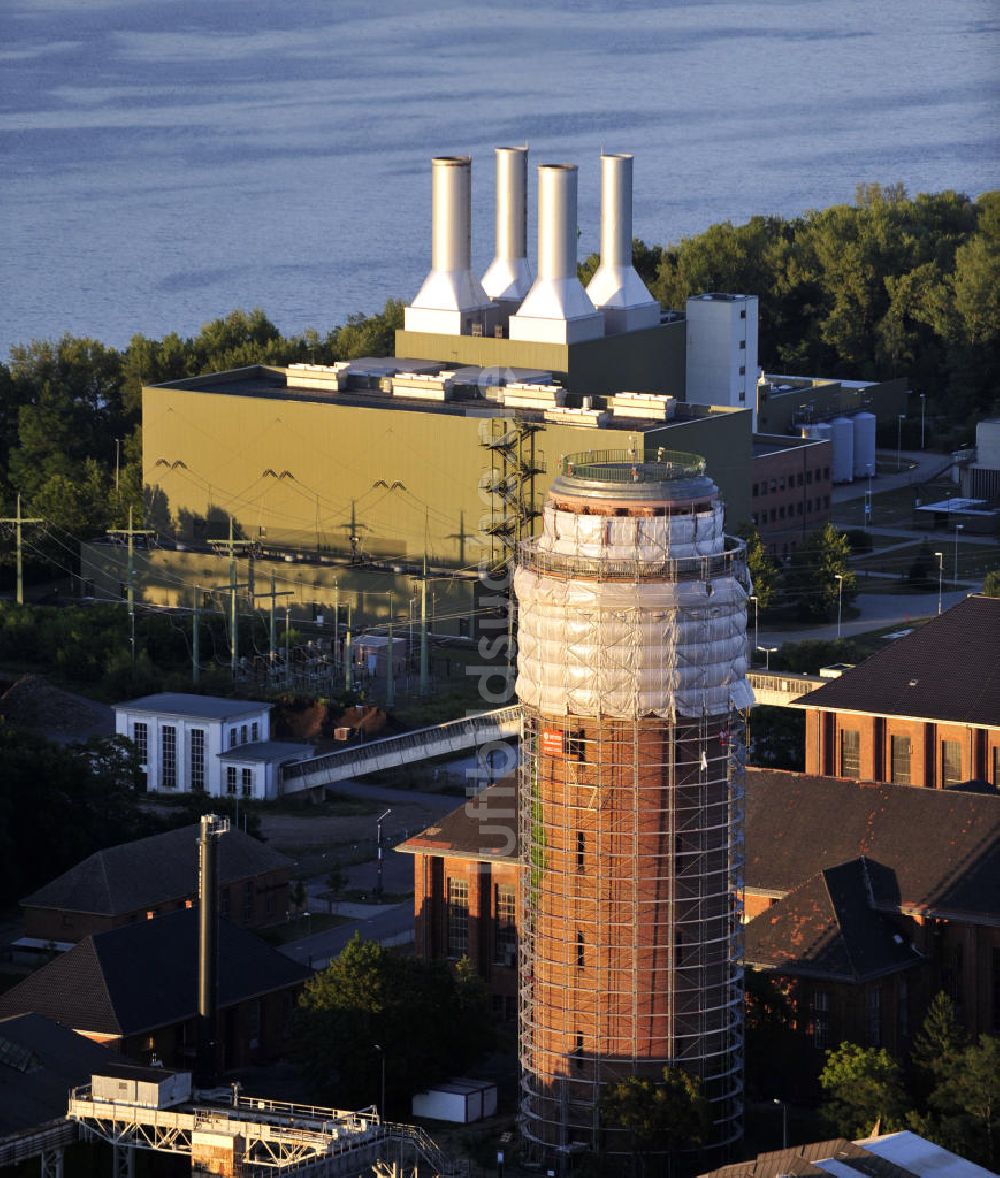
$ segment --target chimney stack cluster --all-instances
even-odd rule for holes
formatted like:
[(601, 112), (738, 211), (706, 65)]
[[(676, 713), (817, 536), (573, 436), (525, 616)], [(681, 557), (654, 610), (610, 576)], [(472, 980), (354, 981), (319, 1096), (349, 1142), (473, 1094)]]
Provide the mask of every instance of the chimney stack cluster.
[(405, 330), (429, 333), (503, 335), (515, 340), (565, 344), (657, 326), (660, 308), (632, 267), (632, 155), (602, 155), (601, 255), (599, 268), (585, 291), (577, 276), (577, 166), (570, 164), (538, 165), (537, 269), (533, 280), (527, 254), (528, 149), (524, 147), (496, 148), (496, 254), (481, 283), (471, 271), (471, 157), (439, 157), (432, 160), (432, 269), (405, 314)]

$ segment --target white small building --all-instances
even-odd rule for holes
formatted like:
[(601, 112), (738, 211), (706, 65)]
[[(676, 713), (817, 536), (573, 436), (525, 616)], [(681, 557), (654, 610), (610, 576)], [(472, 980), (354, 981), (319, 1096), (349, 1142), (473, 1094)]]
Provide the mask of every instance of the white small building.
[(757, 403), (758, 297), (752, 295), (708, 293), (688, 298), (686, 305), (686, 371), (685, 400), (689, 403), (751, 409), (752, 413), (752, 431), (757, 432)]
[(312, 745), (270, 740), (270, 703), (168, 692), (116, 704), (116, 732), (134, 741), (150, 792), (204, 793), (212, 797), (237, 796), (262, 800), (274, 798), (279, 794), (281, 765), (315, 755)]

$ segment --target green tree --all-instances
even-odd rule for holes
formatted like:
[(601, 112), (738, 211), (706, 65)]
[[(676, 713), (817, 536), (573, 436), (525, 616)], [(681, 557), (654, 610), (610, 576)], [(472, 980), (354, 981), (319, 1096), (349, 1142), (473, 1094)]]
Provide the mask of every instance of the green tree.
[(628, 1132), (632, 1153), (642, 1156), (652, 1153), (668, 1153), (701, 1145), (706, 1139), (711, 1127), (711, 1116), (708, 1103), (701, 1091), (700, 1080), (679, 1068), (664, 1067), (660, 1081), (634, 1075), (604, 1087), (601, 1097), (601, 1118), (606, 1128)]
[(912, 1113), (908, 1122), (912, 1129), (958, 1154), (993, 1170), (1000, 1159), (1000, 1038), (983, 1034), (979, 1040), (950, 1055), (948, 1065), (938, 1069), (939, 1080), (929, 1096), (927, 1114)]
[(911, 1059), (916, 1069), (935, 1081), (954, 1068), (955, 1062), (967, 1044), (967, 1036), (958, 1018), (954, 1003), (945, 992), (939, 991), (929, 1005), (920, 1030), (914, 1038)]
[(338, 958), (307, 983), (300, 1000), (297, 1021), (297, 1055), (305, 1074), (320, 1096), (356, 1106), (377, 1101), (383, 1057), (386, 1065), (387, 1102), (390, 1106), (430, 1083), (468, 1067), (492, 1044), (492, 1032), (479, 987), (468, 976), (468, 966), (452, 973), (446, 964), (401, 957), (356, 934)]
[(753, 588), (753, 595), (757, 597), (760, 612), (766, 611), (774, 602), (781, 578), (781, 571), (776, 562), (767, 553), (758, 530), (751, 525), (746, 525), (738, 532), (745, 540), (748, 567)]
[(982, 590), (983, 594), (989, 597), (1000, 597), (1000, 568), (990, 570), (985, 574)]
[(785, 595), (800, 617), (829, 619), (836, 616), (840, 604), (849, 605), (855, 598), (857, 591), (857, 577), (849, 568), (850, 545), (845, 534), (838, 531), (832, 523), (828, 523), (809, 536), (793, 555), (790, 566), (785, 576)]
[(820, 1111), (835, 1132), (852, 1139), (867, 1135), (877, 1123), (883, 1132), (896, 1130), (903, 1126), (906, 1107), (906, 1096), (899, 1067), (884, 1048), (864, 1048), (848, 1041), (827, 1052), (826, 1062), (818, 1080), (825, 1095)]

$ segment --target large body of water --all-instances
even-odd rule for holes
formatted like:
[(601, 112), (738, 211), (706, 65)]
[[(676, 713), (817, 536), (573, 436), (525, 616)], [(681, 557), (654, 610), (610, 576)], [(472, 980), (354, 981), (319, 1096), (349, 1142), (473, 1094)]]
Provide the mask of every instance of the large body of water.
[(653, 242), (674, 241), (719, 220), (743, 221), (755, 213), (792, 214), (853, 198), (856, 181), (904, 182), (910, 192), (955, 188), (973, 195), (997, 185), (1000, 16), (995, 0), (514, 0), (487, 5), (451, 0), (3, 0), (0, 11), (0, 356), (13, 343), (72, 332), (122, 347), (134, 332), (194, 334), (202, 323), (236, 307), (262, 306), (283, 331), (326, 330), (352, 312), (377, 310), (388, 296), (412, 297), (429, 263), (429, 156), (465, 152), (474, 154), (474, 254), (483, 270), (492, 254), (493, 146), (527, 141), (534, 160), (579, 163), (581, 257), (598, 245), (600, 149), (636, 152), (635, 234)]

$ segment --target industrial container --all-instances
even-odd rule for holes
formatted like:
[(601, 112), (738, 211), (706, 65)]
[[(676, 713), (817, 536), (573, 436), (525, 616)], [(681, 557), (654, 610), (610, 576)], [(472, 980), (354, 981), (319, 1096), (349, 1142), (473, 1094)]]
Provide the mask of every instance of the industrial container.
[(107, 1068), (101, 1073), (92, 1075), (92, 1095), (94, 1100), (157, 1109), (167, 1108), (190, 1099), (192, 1094), (192, 1078), (189, 1072), (173, 1072), (158, 1068), (122, 1065)]
[(468, 1079), (456, 1079), (438, 1085), (422, 1093), (415, 1094), (412, 1100), (412, 1112), (414, 1116), (457, 1123), (469, 1123), (494, 1114), (497, 1106), (497, 1086), (487, 1082)]
[(860, 412), (852, 417), (853, 429), (853, 474), (856, 479), (876, 474), (876, 417), (868, 412)]
[(854, 425), (849, 417), (837, 417), (830, 424), (833, 453), (831, 478), (834, 484), (851, 483), (854, 476)]

